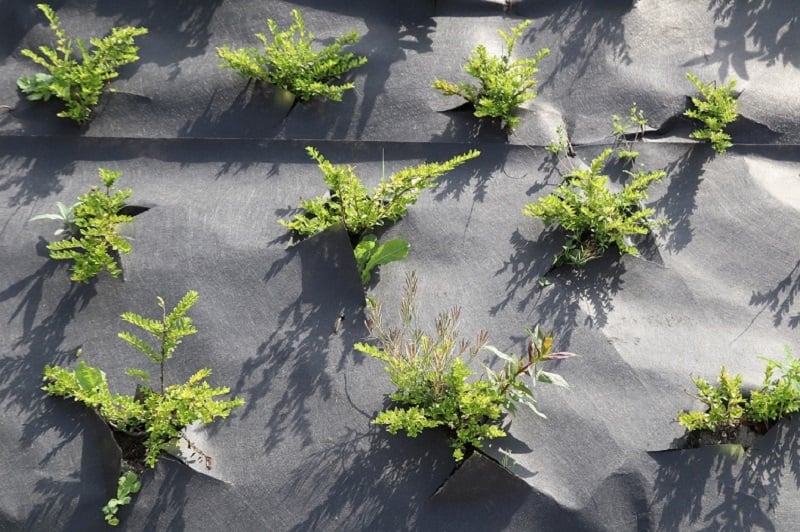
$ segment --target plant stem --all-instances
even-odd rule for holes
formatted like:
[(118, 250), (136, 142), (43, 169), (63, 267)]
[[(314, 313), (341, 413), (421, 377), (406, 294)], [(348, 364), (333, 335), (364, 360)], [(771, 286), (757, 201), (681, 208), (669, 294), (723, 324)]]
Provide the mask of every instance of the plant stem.
[(165, 305), (162, 305), (162, 324), (161, 347), (161, 357), (159, 362), (160, 368), (160, 393), (163, 397), (164, 393), (164, 368), (166, 356), (166, 337), (167, 333), (166, 310)]

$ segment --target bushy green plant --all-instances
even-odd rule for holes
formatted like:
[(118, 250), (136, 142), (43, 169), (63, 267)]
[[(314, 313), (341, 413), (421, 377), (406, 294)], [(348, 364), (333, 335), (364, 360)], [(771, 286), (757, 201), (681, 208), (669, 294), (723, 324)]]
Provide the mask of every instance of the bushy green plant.
[(55, 48), (40, 45), (38, 52), (28, 49), (22, 50), (22, 54), (47, 70), (50, 74), (38, 73), (31, 77), (20, 77), (17, 82), (18, 87), (31, 101), (48, 100), (54, 95), (65, 103), (65, 109), (56, 116), (72, 119), (79, 123), (86, 122), (97, 104), (106, 84), (118, 76), (117, 68), (138, 60), (138, 47), (134, 43), (134, 38), (148, 33), (146, 28), (125, 26), (112, 28), (111, 34), (101, 39), (91, 37), (89, 41), (93, 48), (88, 49), (84, 41), (68, 37), (61, 27), (60, 22), (53, 9), (48, 4), (37, 4), (49, 22), (57, 40)]
[(703, 128), (696, 130), (689, 135), (693, 139), (709, 141), (716, 152), (723, 153), (732, 146), (731, 137), (724, 130), (725, 126), (738, 118), (737, 101), (732, 94), (737, 80), (733, 79), (726, 85), (717, 87), (716, 83), (704, 83), (692, 73), (686, 73), (687, 78), (698, 88), (701, 97), (692, 97), (693, 109), (689, 109), (684, 112), (685, 116), (696, 119), (703, 123)]
[(361, 278), (362, 283), (366, 285), (370, 282), (372, 270), (377, 267), (383, 265), (406, 258), (409, 251), (409, 246), (408, 242), (400, 238), (390, 240), (383, 244), (380, 244), (376, 236), (371, 234), (366, 234), (354, 248), (354, 254)]
[[(165, 362), (171, 358), (184, 337), (197, 332), (190, 317), (185, 315), (198, 299), (198, 293), (190, 290), (168, 314), (163, 298), (157, 298), (162, 312), (160, 319), (152, 319), (130, 312), (122, 314), (123, 320), (140, 328), (151, 335), (157, 342), (152, 344), (130, 332), (119, 332), (119, 337), (159, 366), (158, 386), (153, 386), (148, 372), (138, 369), (129, 369), (126, 374), (139, 380), (135, 396), (111, 393), (104, 371), (80, 361), (73, 372), (58, 366), (46, 366), (44, 370), (45, 391), (54, 396), (70, 398), (95, 410), (112, 427), (118, 430), (146, 436), (144, 462), (148, 466), (155, 467), (160, 453), (182, 436), (185, 428), (196, 421), (206, 425), (218, 418), (227, 418), (234, 408), (245, 403), (240, 398), (217, 401), (216, 397), (229, 393), (229, 387), (211, 387), (206, 380), (211, 374), (211, 370), (206, 368), (197, 371), (184, 383), (165, 386), (164, 372)], [(136, 463), (129, 468), (136, 469)]]
[[(647, 119), (642, 111), (634, 103), (626, 120), (617, 115), (613, 115), (612, 124), (615, 140), (618, 147), (616, 156), (619, 160), (626, 161), (635, 162), (640, 152), (633, 149), (633, 145), (644, 133), (647, 127)], [(630, 129), (634, 129), (634, 135), (632, 139), (628, 137)]]
[(647, 186), (667, 175), (664, 171), (646, 172), (639, 170), (635, 172), (626, 172), (632, 180), (617, 192), (612, 192), (607, 186), (608, 176), (600, 173), (613, 150), (607, 149), (593, 159), (589, 168), (575, 170), (565, 176), (564, 181), (553, 193), (527, 205), (523, 211), (525, 215), (542, 219), (545, 224), (556, 223), (567, 232), (567, 242), (555, 260), (553, 265), (568, 264), (582, 266), (588, 261), (603, 255), (609, 247), (615, 246), (623, 253), (638, 255), (637, 249), (625, 241), (631, 235), (643, 235), (665, 222), (651, 219), (654, 209), (642, 207), (642, 202), (647, 199)]
[(761, 388), (751, 392), (747, 408), (747, 418), (750, 422), (770, 424), (780, 419), (800, 410), (800, 361), (787, 352), (786, 362), (782, 363), (775, 360), (768, 359), (764, 377)]
[[(405, 292), (400, 307), (402, 327), (390, 329), (384, 325), (380, 303), (370, 300), (368, 328), (370, 335), (379, 345), (356, 343), (355, 349), (383, 361), (391, 381), (397, 389), (390, 397), (396, 406), (380, 413), (372, 423), (386, 426), (388, 433), (395, 434), (401, 430), (413, 438), (426, 428), (444, 427), (449, 430), (455, 461), (462, 461), (468, 449), (481, 447), (484, 440), (502, 437), (506, 435), (499, 425), (503, 411), (514, 412), (515, 403), (525, 404), (541, 415), (534, 405), (533, 386), (537, 381), (566, 386), (566, 381), (558, 375), (542, 371), (539, 364), (545, 361), (572, 356), (568, 353), (551, 353), (552, 337), (545, 335), (537, 328), (531, 335), (531, 345), (526, 358), (507, 355), (494, 348), (486, 346), (487, 334), (481, 331), (473, 342), (458, 337), (459, 308), (453, 308), (437, 316), (433, 334), (418, 328), (415, 301), (417, 282), (413, 273), (407, 277)], [(485, 346), (504, 360), (504, 368), (496, 373), (488, 369), (488, 379), (468, 380), (472, 373), (467, 363)], [(530, 386), (521, 380), (527, 376), (531, 378)]]
[(141, 488), (141, 482), (138, 475), (133, 471), (128, 471), (121, 475), (118, 481), (118, 485), (116, 497), (110, 499), (102, 509), (106, 522), (111, 526), (116, 526), (120, 523), (117, 514), (120, 507), (131, 503), (131, 495), (139, 492)]
[(286, 30), (280, 32), (274, 20), (268, 18), (267, 23), (272, 39), (263, 34), (255, 34), (264, 46), (264, 54), (256, 48), (244, 48), (233, 50), (226, 46), (217, 48), (217, 54), (223, 61), (220, 66), (237, 71), (240, 76), (270, 83), (291, 92), (302, 101), (318, 96), (340, 102), (344, 91), (354, 87), (353, 82), (335, 85), (330, 82), (351, 70), (366, 63), (368, 59), (349, 53), (343, 53), (343, 47), (357, 43), (361, 38), (353, 31), (335, 39), (333, 43), (316, 53), (312, 47), (314, 35), (306, 30), (300, 11), (293, 9), (291, 13), (295, 22)]
[(723, 366), (716, 387), (700, 377), (695, 377), (693, 381), (698, 390), (697, 398), (706, 406), (706, 410), (702, 412), (695, 411), (681, 412), (677, 420), (690, 431), (706, 430), (719, 435), (726, 441), (735, 439), (737, 430), (744, 424), (761, 424), (766, 427), (791, 414), (800, 411), (800, 361), (787, 352), (786, 363), (768, 359), (764, 378), (760, 388), (754, 390), (747, 396), (741, 391), (742, 375), (731, 376)]
[(99, 168), (99, 176), (105, 187), (104, 191), (94, 185), (90, 191), (80, 196), (77, 203), (69, 210), (59, 203), (59, 214), (42, 214), (31, 219), (53, 219), (62, 221), (65, 225), (57, 235), (62, 234), (65, 238), (49, 244), (50, 258), (58, 260), (74, 260), (71, 278), (74, 281), (87, 282), (105, 268), (112, 276), (117, 277), (122, 273), (114, 253), (128, 253), (132, 250), (129, 242), (117, 233), (118, 225), (134, 220), (132, 216), (119, 213), (132, 193), (130, 189), (118, 190), (112, 195), (111, 189), (122, 172)]
[(404, 169), (381, 181), (379, 185), (370, 194), (356, 175), (352, 166), (334, 165), (327, 160), (314, 147), (307, 147), (306, 151), (317, 163), (330, 190), (330, 196), (320, 196), (300, 203), (305, 212), (294, 216), (291, 221), (279, 220), (280, 224), (295, 232), (299, 237), (308, 237), (319, 233), (340, 221), (350, 234), (358, 236), (388, 221), (396, 221), (406, 214), (408, 206), (413, 205), (423, 190), (434, 186), (437, 178), (481, 154), (476, 150), (471, 150), (442, 163), (427, 163)]
[(726, 440), (732, 439), (735, 432), (744, 421), (746, 401), (741, 392), (742, 375), (731, 376), (723, 366), (716, 387), (700, 377), (695, 377), (693, 381), (698, 390), (697, 398), (709, 408), (706, 412), (682, 412), (678, 417), (679, 423), (691, 430), (707, 430), (726, 435)]
[(535, 87), (536, 83), (535, 75), (538, 71), (538, 63), (551, 52), (546, 48), (539, 50), (533, 58), (511, 60), (515, 44), (527, 27), (532, 23), (529, 19), (512, 28), (510, 35), (502, 30), (498, 31), (506, 44), (506, 52), (500, 56), (490, 56), (484, 44), (478, 45), (473, 51), (464, 67), (468, 74), (479, 80), (479, 85), (464, 83), (455, 84), (436, 78), (433, 88), (448, 96), (458, 95), (474, 105), (476, 117), (493, 117), (501, 119), (503, 126), (512, 129), (518, 125), (520, 118), (513, 115), (513, 111), (523, 103), (536, 97)]

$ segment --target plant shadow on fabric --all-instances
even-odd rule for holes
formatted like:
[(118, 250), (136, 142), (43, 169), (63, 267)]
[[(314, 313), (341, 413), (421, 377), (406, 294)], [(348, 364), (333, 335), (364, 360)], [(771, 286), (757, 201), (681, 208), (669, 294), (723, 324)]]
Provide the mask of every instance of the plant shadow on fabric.
[[(53, 282), (59, 287), (65, 286), (59, 281), (51, 281), (51, 277), (64, 278), (65, 265), (47, 259), (46, 243), (42, 238), (37, 246), (37, 252), (46, 262), (36, 271), (5, 288), (0, 294), (0, 302), (17, 304), (4, 327), (11, 350), (0, 358), (0, 401), (6, 408), (16, 411), (16, 418), (22, 427), (20, 440), (9, 447), (27, 449), (47, 433), (55, 433), (56, 444), (43, 455), (38, 466), (46, 469), (62, 449), (66, 448), (77, 438), (84, 438), (83, 463), (95, 463), (98, 449), (111, 442), (110, 436), (104, 440), (92, 432), (93, 415), (82, 411), (74, 405), (42, 400), (45, 396), (41, 389), (41, 371), (46, 363), (63, 362), (72, 357), (79, 346), (64, 346), (66, 331), (77, 314), (87, 306), (96, 293), (95, 284), (83, 285), (70, 283), (65, 294), (51, 303), (46, 296), (53, 289)], [(46, 496), (48, 502), (37, 505), (29, 518), (39, 523), (49, 522), (47, 516), (72, 514), (68, 517), (57, 519), (60, 523), (85, 524), (83, 512), (95, 510), (104, 493), (98, 491), (97, 500), (86, 501), (86, 491), (76, 487), (102, 484), (102, 475), (92, 468), (81, 468), (79, 476), (65, 481), (44, 477), (37, 482), (35, 488), (36, 493)], [(40, 308), (53, 308), (47, 316), (37, 316)], [(12, 341), (10, 336), (21, 329), (21, 335)], [(102, 522), (102, 515), (98, 512), (98, 522)], [(38, 528), (32, 522), (30, 529)], [(109, 472), (109, 478), (117, 472)]]
[(48, 475), (36, 481), (34, 489), (38, 503), (34, 505), (23, 528), (27, 530), (41, 529), (45, 523), (58, 522), (66, 529), (84, 529), (92, 523), (94, 528), (101, 528), (103, 521), (102, 514), (97, 510), (113, 488), (114, 479), (119, 475), (119, 451), (99, 418), (88, 412), (79, 412), (79, 405), (68, 405), (67, 409), (58, 409), (59, 428), (68, 427), (81, 435), (83, 442), (80, 462), (75, 468), (75, 472), (65, 480), (57, 480)]
[[(393, 512), (390, 500), (404, 500), (403, 507), (416, 508), (422, 507), (440, 483), (444, 482), (453, 466), (445, 442), (431, 442), (439, 434), (428, 438), (421, 436), (419, 441), (412, 443), (389, 437), (374, 428), (364, 433), (351, 429), (338, 442), (320, 445), (293, 474), (287, 490), (295, 498), (309, 498), (305, 520), (291, 529), (296, 532), (323, 528), (328, 523), (337, 522), (339, 526), (351, 530), (394, 530), (413, 529), (414, 512)], [(365, 413), (364, 424), (368, 423), (369, 415)]]
[(714, 12), (714, 20), (719, 24), (715, 29), (716, 44), (713, 52), (705, 54), (681, 65), (686, 67), (719, 63), (718, 75), (721, 80), (734, 75), (746, 80), (750, 79), (747, 68), (748, 61), (764, 62), (767, 66), (778, 65), (800, 67), (800, 16), (795, 3), (778, 0), (760, 0), (745, 2), (730, 0), (711, 0), (707, 10)]
[[(488, 117), (478, 118), (474, 116), (474, 108), (471, 103), (466, 102), (453, 108), (442, 111), (449, 119), (445, 129), (439, 133), (431, 136), (429, 142), (467, 142), (508, 143), (509, 132), (501, 127), (500, 120)], [(522, 109), (515, 113), (520, 115), (525, 114), (526, 110)]]
[(434, 197), (436, 201), (446, 201), (449, 197), (459, 201), (471, 188), (473, 203), (483, 203), (489, 188), (489, 181), (495, 176), (512, 179), (525, 179), (527, 175), (517, 176), (511, 176), (505, 170), (506, 163), (514, 148), (507, 146), (490, 146), (482, 149), (480, 158), (473, 167), (478, 166), (474, 170), (464, 169), (446, 173), (439, 178), (434, 189), (435, 193)]
[[(200, 2), (193, 0), (176, 0), (166, 3), (155, 0), (145, 0), (138, 2), (119, 2), (112, 0), (99, 0), (95, 11), (98, 16), (115, 17), (114, 25), (134, 24), (147, 27), (153, 35), (159, 35), (159, 40), (143, 39), (140, 48), (140, 63), (126, 68), (126, 75), (130, 75), (141, 64), (153, 62), (160, 66), (171, 66), (168, 80), (173, 81), (183, 72), (179, 62), (187, 58), (205, 55), (212, 33), (209, 26), (213, 20), (216, 11), (222, 4), (224, 0), (204, 0)], [(170, 44), (165, 46), (165, 40)]]
[(692, 147), (678, 159), (667, 166), (666, 170), (669, 182), (667, 189), (661, 198), (653, 202), (653, 206), (658, 214), (670, 219), (670, 225), (661, 232), (665, 235), (666, 242), (665, 247), (668, 251), (676, 253), (682, 250), (693, 240), (694, 230), (691, 223), (692, 216), (697, 207), (696, 196), (703, 178), (705, 163), (713, 157), (713, 151), (710, 145), (700, 145)]
[(625, 41), (623, 18), (634, 6), (634, 0), (614, 0), (603, 2), (600, 9), (595, 1), (578, 0), (567, 3), (561, 2), (531, 2), (515, 5), (512, 10), (522, 16), (536, 20), (535, 25), (537, 32), (547, 32), (561, 36), (559, 48), (552, 47), (552, 55), (549, 61), (555, 63), (549, 76), (541, 79), (541, 86), (544, 87), (555, 82), (557, 72), (576, 70), (575, 79), (581, 78), (588, 72), (594, 53), (609, 54), (609, 60), (623, 64), (630, 64), (629, 47)]
[[(381, 433), (377, 427), (366, 433), (350, 429), (335, 443), (322, 444), (318, 450), (309, 455), (302, 466), (294, 472), (286, 489), (293, 501), (301, 501), (306, 509), (305, 520), (291, 528), (292, 532), (324, 529), (327, 523), (335, 522), (339, 528), (350, 530), (442, 530), (442, 512), (464, 508), (460, 505), (451, 506), (446, 495), (444, 501), (435, 500), (441, 488), (452, 482), (456, 483), (455, 491), (463, 490), (470, 479), (458, 478), (443, 432), (428, 432), (420, 434), (416, 439), (396, 438)], [(521, 505), (532, 502), (517, 493), (504, 490), (500, 499), (487, 496), (474, 504), (473, 510), (466, 515), (459, 513), (460, 523), (449, 530), (506, 529)], [(404, 501), (401, 507), (390, 503), (398, 500)], [(363, 412), (365, 422), (373, 416)], [(474, 486), (466, 486), (470, 493), (474, 493)], [(480, 483), (487, 479), (472, 479)], [(514, 479), (526, 487), (524, 481)]]
[[(363, 291), (347, 235), (341, 231), (325, 233), (287, 250), (283, 266), (268, 272), (264, 281), (281, 286), (298, 281), (286, 281), (284, 274), (289, 264), (299, 262), (302, 277), (300, 293), (295, 300), (276, 313), (276, 322), (268, 326), (274, 331), (261, 344), (255, 354), (243, 362), (241, 376), (232, 388), (232, 394), (240, 394), (248, 398), (238, 417), (245, 420), (252, 414), (259, 414), (269, 404), (264, 447), (267, 452), (287, 439), (298, 438), (304, 447), (314, 441), (308, 413), (318, 402), (330, 399), (334, 385), (330, 372), (341, 371), (353, 358), (351, 347), (364, 333), (362, 323)], [(352, 263), (352, 278), (341, 279), (345, 263)], [(342, 354), (338, 362), (332, 359), (337, 352)], [(364, 357), (358, 356), (354, 359), (358, 362)], [(338, 276), (338, 282), (329, 282)]]
[[(22, 334), (12, 344), (12, 352), (0, 360), (0, 399), (5, 404), (12, 404), (28, 415), (21, 444), (28, 446), (43, 433), (51, 429), (55, 419), (45, 413), (54, 410), (52, 403), (42, 400), (40, 372), (46, 363), (57, 363), (73, 357), (78, 346), (63, 346), (67, 328), (78, 313), (87, 306), (96, 293), (95, 284), (81, 285), (70, 283), (67, 292), (56, 302), (51, 314), (37, 320), (38, 309), (49, 306), (45, 299), (50, 277), (63, 275), (64, 265), (48, 259), (37, 271), (12, 284), (0, 293), (0, 302), (18, 301), (16, 308), (10, 315), (6, 330), (10, 333), (15, 319), (21, 317)], [(80, 432), (79, 427), (63, 424), (65, 431), (62, 446), (66, 444)], [(37, 246), (38, 255), (47, 257), (46, 243), (42, 238)], [(45, 462), (57, 452), (56, 448), (44, 458)]]
[[(192, 477), (201, 476), (182, 464), (174, 460), (162, 460), (157, 470), (145, 472), (142, 476), (143, 484), (151, 482), (160, 486), (151, 506), (147, 510), (147, 515), (142, 526), (147, 530), (163, 529), (168, 530), (185, 530), (186, 524), (184, 518), (184, 513), (188, 500), (187, 488), (190, 488)], [(142, 511), (133, 505), (129, 511)]]
[[(200, 114), (189, 119), (179, 130), (179, 135), (248, 138), (277, 138), (285, 127), (292, 106), (291, 102), (283, 103), (279, 101), (274, 87), (264, 87), (259, 83), (248, 80), (231, 101), (228, 93), (218, 88), (214, 89)], [(246, 119), (245, 117), (257, 117), (257, 119)], [(225, 107), (220, 109), (220, 103)]]
[(7, 196), (7, 207), (15, 207), (28, 205), (40, 199), (56, 195), (64, 189), (59, 176), (68, 176), (74, 173), (75, 169), (74, 163), (61, 161), (58, 157), (47, 158), (38, 156), (33, 150), (28, 151), (24, 146), (14, 147), (8, 146), (9, 152), (16, 155), (5, 155), (0, 158), (0, 171), (2, 175), (0, 179), (0, 193), (15, 191)]
[(765, 292), (753, 292), (750, 301), (750, 305), (762, 307), (757, 316), (761, 314), (764, 310), (769, 310), (773, 315), (773, 323), (776, 327), (781, 325), (786, 318), (789, 327), (796, 328), (800, 323), (800, 310), (794, 315), (790, 314), (796, 298), (800, 292), (800, 259), (786, 277), (779, 282), (773, 289)]
[(503, 311), (511, 303), (516, 301), (516, 312), (523, 312), (533, 309), (547, 320), (548, 326), (559, 332), (560, 341), (567, 345), (573, 329), (578, 326), (601, 328), (607, 323), (607, 315), (613, 308), (613, 297), (624, 285), (623, 274), (627, 271), (618, 251), (611, 251), (602, 257), (592, 261), (582, 269), (573, 269), (568, 266), (563, 266), (550, 270), (552, 259), (559, 250), (555, 233), (561, 233), (557, 230), (545, 230), (535, 242), (529, 241), (516, 230), (510, 239), (514, 252), (495, 273), (496, 276), (507, 276), (506, 292), (502, 300), (491, 308), (490, 313), (494, 316)]
[[(796, 416), (778, 424), (749, 452), (742, 457), (711, 447), (677, 452), (671, 451), (651, 453), (658, 466), (654, 490), (654, 505), (661, 507), (658, 529), (673, 532), (690, 529), (708, 532), (750, 530), (754, 529), (775, 530), (770, 513), (779, 505), (781, 489), (800, 490), (800, 432)], [(786, 478), (794, 479), (794, 485), (783, 486)], [(712, 476), (715, 480), (714, 486), (707, 486)], [(706, 498), (707, 492), (715, 495)]]

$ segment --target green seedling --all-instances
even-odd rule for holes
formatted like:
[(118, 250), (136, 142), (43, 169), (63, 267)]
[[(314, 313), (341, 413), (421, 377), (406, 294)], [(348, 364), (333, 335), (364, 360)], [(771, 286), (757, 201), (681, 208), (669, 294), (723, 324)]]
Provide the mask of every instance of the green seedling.
[(39, 47), (37, 51), (27, 49), (21, 50), (23, 55), (46, 69), (49, 73), (38, 73), (33, 76), (25, 76), (18, 79), (17, 86), (32, 101), (46, 101), (54, 96), (64, 102), (65, 108), (57, 116), (71, 119), (81, 124), (89, 120), (92, 111), (97, 104), (105, 86), (119, 75), (117, 71), (121, 66), (138, 61), (138, 47), (134, 42), (135, 38), (146, 34), (149, 30), (139, 27), (113, 27), (110, 35), (101, 39), (89, 38), (90, 49), (82, 39), (73, 39), (65, 34), (53, 9), (48, 4), (37, 4), (38, 9), (45, 15), (56, 38), (55, 49), (45, 45)]
[[(173, 446), (178, 439), (184, 437), (183, 430), (192, 423), (208, 424), (219, 418), (227, 418), (233, 409), (245, 403), (242, 399), (217, 400), (218, 396), (229, 393), (229, 387), (212, 387), (206, 382), (212, 371), (206, 367), (198, 371), (182, 384), (166, 385), (164, 371), (166, 361), (172, 358), (183, 338), (197, 332), (187, 312), (197, 301), (198, 293), (190, 290), (171, 311), (167, 312), (164, 300), (157, 297), (162, 314), (160, 318), (152, 319), (130, 312), (123, 313), (122, 320), (145, 331), (156, 340), (153, 344), (130, 332), (119, 332), (119, 337), (160, 367), (157, 386), (152, 385), (149, 373), (141, 369), (128, 369), (127, 374), (139, 381), (135, 395), (123, 395), (110, 392), (106, 375), (103, 371), (81, 360), (73, 371), (57, 366), (45, 365), (43, 390), (52, 396), (69, 398), (95, 410), (114, 430), (144, 436), (144, 453), (143, 464), (127, 464), (131, 469), (136, 470), (144, 466), (155, 467), (161, 452)], [(117, 507), (130, 501), (129, 494), (138, 491), (138, 483), (126, 473), (121, 479), (116, 498), (109, 501), (103, 511), (110, 524), (115, 524)]]
[(120, 523), (117, 513), (120, 507), (131, 503), (131, 495), (138, 493), (141, 488), (141, 482), (137, 474), (131, 470), (119, 477), (116, 497), (110, 499), (102, 509), (106, 522), (111, 526), (116, 526)]
[(333, 165), (313, 147), (307, 147), (306, 151), (317, 163), (330, 190), (330, 196), (320, 196), (300, 203), (304, 213), (295, 215), (292, 220), (279, 220), (280, 224), (296, 233), (301, 238), (313, 236), (338, 223), (342, 223), (351, 235), (360, 236), (389, 221), (395, 222), (405, 215), (409, 206), (415, 204), (423, 190), (435, 186), (437, 178), (470, 160), (479, 156), (480, 152), (472, 150), (441, 163), (428, 163), (406, 168), (381, 181), (370, 194), (355, 174), (353, 166)]
[(715, 151), (721, 154), (725, 153), (727, 149), (733, 146), (730, 135), (724, 131), (725, 126), (738, 118), (737, 101), (733, 94), (737, 80), (733, 79), (726, 85), (717, 87), (715, 83), (704, 83), (691, 73), (686, 73), (687, 78), (696, 86), (700, 93), (700, 97), (692, 97), (693, 109), (689, 109), (684, 112), (685, 116), (698, 120), (703, 124), (702, 128), (694, 131), (689, 136), (694, 139), (709, 141)]
[(335, 39), (333, 43), (317, 52), (313, 50), (314, 35), (306, 30), (300, 11), (292, 10), (293, 24), (287, 30), (279, 31), (276, 21), (269, 19), (267, 23), (271, 38), (261, 33), (255, 35), (263, 44), (263, 53), (256, 48), (244, 48), (233, 50), (226, 46), (217, 48), (217, 54), (222, 60), (221, 66), (235, 70), (240, 76), (269, 83), (292, 93), (301, 101), (306, 101), (316, 96), (341, 102), (344, 91), (354, 88), (354, 83), (332, 84), (331, 82), (353, 69), (366, 63), (366, 58), (343, 52), (345, 46), (357, 43), (361, 38), (353, 31)]
[(485, 46), (481, 44), (474, 49), (463, 69), (479, 81), (478, 85), (463, 83), (456, 84), (440, 79), (435, 80), (433, 88), (448, 96), (459, 96), (471, 103), (474, 107), (476, 117), (489, 117), (500, 118), (503, 127), (514, 128), (519, 124), (520, 118), (512, 114), (521, 104), (536, 97), (535, 85), (539, 62), (550, 53), (549, 48), (540, 49), (533, 58), (512, 60), (515, 43), (530, 24), (528, 19), (512, 29), (510, 35), (502, 30), (498, 31), (506, 44), (506, 52), (500, 56), (490, 56)]
[[(620, 116), (614, 115), (612, 119), (612, 124), (615, 142), (618, 147), (616, 153), (618, 160), (630, 162), (632, 164), (636, 162), (639, 152), (633, 149), (634, 143), (639, 140), (644, 134), (648, 125), (644, 112), (637, 107), (635, 102), (629, 112), (627, 120), (623, 120)], [(632, 139), (627, 138), (631, 129), (635, 131)]]
[(105, 190), (93, 185), (90, 191), (80, 196), (77, 203), (68, 209), (62, 203), (57, 203), (59, 214), (44, 214), (33, 217), (32, 221), (45, 219), (61, 221), (64, 225), (55, 234), (65, 238), (48, 244), (51, 258), (57, 260), (73, 260), (71, 280), (85, 283), (105, 269), (114, 277), (120, 276), (122, 271), (118, 264), (115, 253), (130, 253), (131, 249), (130, 243), (118, 233), (118, 225), (133, 221), (133, 216), (119, 213), (132, 193), (130, 189), (118, 190), (112, 194), (111, 190), (122, 172), (99, 168), (99, 174)]
[(407, 241), (399, 238), (390, 240), (381, 245), (375, 235), (369, 234), (364, 236), (354, 249), (354, 253), (356, 261), (361, 277), (362, 283), (366, 285), (370, 282), (372, 270), (377, 267), (392, 262), (401, 260), (407, 257), (410, 247)]

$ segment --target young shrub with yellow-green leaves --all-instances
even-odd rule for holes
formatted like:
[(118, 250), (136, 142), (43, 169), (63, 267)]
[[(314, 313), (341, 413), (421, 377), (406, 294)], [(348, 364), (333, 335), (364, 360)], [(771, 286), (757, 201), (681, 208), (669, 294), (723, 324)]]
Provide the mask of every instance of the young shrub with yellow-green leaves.
[(26, 49), (22, 50), (22, 54), (46, 69), (50, 73), (38, 73), (31, 77), (20, 77), (17, 82), (19, 89), (32, 101), (48, 101), (53, 95), (65, 102), (65, 110), (58, 112), (57, 116), (71, 119), (79, 123), (87, 122), (93, 109), (97, 104), (106, 84), (118, 76), (117, 68), (138, 60), (138, 47), (134, 43), (134, 38), (146, 34), (149, 30), (139, 27), (113, 27), (110, 35), (100, 39), (90, 38), (91, 50), (82, 39), (73, 39), (65, 34), (53, 9), (48, 4), (37, 4), (38, 9), (44, 13), (57, 40), (55, 48), (40, 46), (37, 51)]
[(723, 366), (715, 386), (699, 376), (692, 379), (698, 391), (696, 396), (706, 407), (705, 411), (690, 411), (678, 413), (678, 422), (691, 432), (700, 431), (707, 431), (723, 443), (736, 441), (739, 429), (747, 425), (763, 433), (779, 420), (800, 410), (800, 361), (787, 351), (786, 362), (768, 359), (762, 384), (748, 395), (742, 391), (742, 375), (730, 375)]
[(99, 168), (99, 176), (105, 187), (104, 191), (96, 186), (78, 198), (78, 202), (68, 209), (63, 204), (58, 203), (59, 213), (34, 216), (31, 220), (41, 220), (45, 219), (60, 220), (65, 226), (55, 233), (66, 238), (48, 244), (51, 258), (57, 260), (73, 260), (71, 280), (85, 283), (105, 269), (114, 277), (118, 277), (123, 273), (118, 263), (116, 253), (130, 253), (131, 249), (130, 243), (117, 232), (120, 224), (131, 222), (134, 217), (120, 213), (127, 199), (132, 193), (131, 189), (118, 190), (112, 195), (111, 190), (122, 172)]
[(227, 46), (217, 48), (217, 54), (222, 60), (221, 66), (235, 70), (240, 76), (269, 83), (288, 91), (295, 95), (300, 101), (306, 101), (315, 96), (341, 102), (344, 91), (354, 87), (354, 83), (332, 84), (331, 82), (353, 69), (366, 63), (366, 58), (343, 52), (345, 46), (357, 43), (361, 38), (353, 31), (335, 39), (333, 43), (316, 52), (312, 48), (314, 35), (306, 30), (301, 14), (298, 10), (292, 10), (293, 24), (286, 30), (280, 31), (276, 22), (268, 18), (267, 23), (272, 39), (261, 33), (255, 35), (262, 42), (264, 49), (263, 53), (256, 48), (242, 48), (233, 50)]
[(728, 84), (717, 87), (716, 83), (705, 83), (691, 73), (686, 73), (687, 78), (696, 86), (700, 93), (700, 97), (692, 97), (693, 109), (685, 110), (684, 115), (702, 122), (704, 127), (691, 133), (690, 138), (709, 141), (715, 151), (721, 154), (725, 153), (727, 149), (733, 146), (730, 135), (724, 131), (726, 125), (738, 119), (737, 100), (733, 96), (736, 80), (732, 79)]
[(647, 198), (647, 188), (652, 182), (662, 179), (667, 173), (663, 171), (645, 172), (641, 169), (635, 172), (625, 171), (631, 178), (631, 182), (625, 185), (621, 191), (613, 192), (607, 186), (608, 176), (600, 173), (613, 150), (607, 149), (597, 156), (586, 169), (577, 169), (566, 175), (562, 184), (552, 193), (526, 206), (523, 211), (525, 215), (542, 219), (545, 224), (558, 224), (566, 233), (568, 239), (561, 252), (554, 261), (554, 266), (569, 264), (581, 267), (591, 260), (601, 256), (612, 246), (616, 246), (622, 254), (638, 255), (638, 250), (625, 239), (634, 235), (645, 235), (659, 225), (667, 222), (662, 220), (653, 220), (654, 209), (641, 206)]
[(171, 359), (183, 338), (197, 332), (187, 312), (198, 300), (198, 293), (190, 290), (168, 314), (163, 298), (157, 298), (162, 313), (158, 319), (147, 318), (131, 312), (123, 313), (122, 319), (150, 334), (157, 342), (153, 344), (130, 332), (119, 332), (119, 337), (159, 366), (158, 383), (153, 384), (148, 372), (138, 369), (128, 369), (127, 374), (139, 381), (135, 395), (121, 395), (110, 391), (105, 373), (81, 360), (73, 371), (57, 366), (46, 366), (44, 370), (45, 391), (53, 396), (69, 398), (95, 410), (114, 430), (144, 438), (143, 464), (125, 462), (117, 495), (103, 509), (107, 523), (117, 525), (116, 510), (130, 501), (130, 494), (138, 491), (138, 484), (131, 474), (138, 477), (143, 465), (155, 467), (160, 453), (184, 435), (183, 430), (192, 423), (208, 424), (219, 418), (227, 418), (233, 409), (245, 403), (242, 399), (217, 400), (218, 396), (229, 393), (229, 387), (212, 387), (206, 382), (212, 371), (206, 368), (197, 371), (184, 383), (165, 386), (164, 369), (166, 361)]
[(500, 56), (491, 56), (484, 45), (480, 44), (473, 51), (464, 67), (465, 71), (479, 81), (479, 85), (464, 83), (456, 84), (436, 78), (433, 88), (449, 96), (459, 96), (473, 104), (476, 117), (489, 117), (500, 118), (503, 126), (513, 130), (521, 120), (513, 114), (514, 110), (526, 101), (533, 99), (537, 95), (534, 89), (537, 82), (534, 76), (538, 71), (538, 63), (550, 53), (549, 48), (540, 49), (533, 58), (512, 60), (515, 43), (530, 24), (529, 19), (512, 28), (510, 35), (501, 29), (499, 33), (506, 45), (506, 52)]
[(396, 221), (405, 215), (409, 206), (415, 204), (422, 191), (435, 185), (437, 178), (470, 160), (479, 156), (480, 151), (472, 150), (441, 163), (428, 163), (406, 168), (381, 181), (370, 194), (355, 174), (353, 166), (335, 165), (328, 161), (315, 148), (308, 146), (306, 150), (310, 157), (316, 161), (330, 190), (330, 196), (321, 196), (301, 202), (303, 213), (295, 215), (291, 221), (279, 220), (280, 224), (295, 232), (301, 238), (313, 236), (340, 222), (351, 235), (361, 237), (366, 232), (389, 221)]

